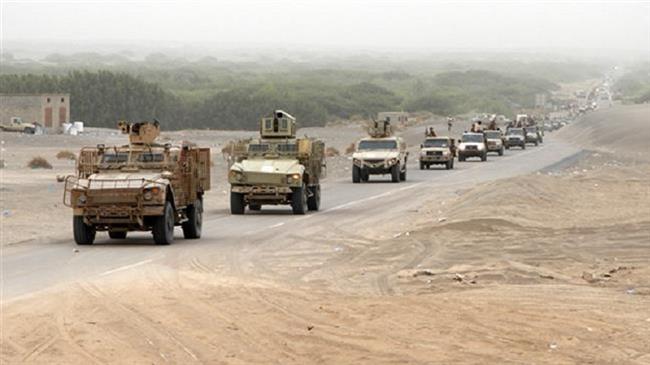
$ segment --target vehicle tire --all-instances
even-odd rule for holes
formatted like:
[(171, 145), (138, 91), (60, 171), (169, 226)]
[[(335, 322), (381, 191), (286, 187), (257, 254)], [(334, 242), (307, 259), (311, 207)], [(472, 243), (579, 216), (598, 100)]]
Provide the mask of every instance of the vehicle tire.
[(485, 162), (487, 159), (487, 152), (485, 152), (481, 157), (481, 161)]
[(369, 180), (369, 172), (366, 170), (362, 169), (361, 172), (361, 181), (364, 182), (368, 182)]
[(35, 134), (36, 132), (35, 128), (27, 127), (28, 128), (24, 128), (23, 133), (28, 134)]
[(453, 160), (450, 160), (446, 162), (445, 167), (448, 170), (452, 168), (453, 168)]
[(248, 208), (252, 211), (261, 211), (261, 204), (249, 204)]
[(203, 208), (201, 199), (197, 199), (194, 204), (187, 207), (186, 213), (188, 220), (182, 223), (182, 227), (183, 233), (185, 239), (197, 239), (201, 237), (202, 229), (202, 218)]
[(353, 165), (352, 178), (353, 183), (359, 183), (361, 180), (361, 170), (359, 166)]
[(503, 156), (504, 154), (504, 148), (503, 147), (498, 151), (498, 155), (500, 156)]
[(407, 169), (405, 164), (405, 166), (404, 171), (400, 172), (400, 181), (406, 181), (407, 173)]
[(167, 201), (164, 207), (164, 211), (163, 215), (156, 217), (154, 222), (152, 231), (154, 239), (154, 242), (158, 245), (168, 245), (172, 243), (174, 239), (175, 213), (171, 203)]
[(292, 209), (294, 214), (301, 215), (305, 214), (308, 209), (307, 202), (307, 194), (306, 187), (304, 184), (298, 188), (294, 188), (291, 199), (291, 203)]
[(320, 185), (315, 185), (317, 186), (310, 187), (310, 189), (312, 194), (309, 198), (308, 196), (307, 202), (308, 210), (311, 211), (318, 211), (320, 207), (321, 194), (320, 191)]
[(449, 160), (451, 161), (451, 169), (454, 169), (454, 160), (453, 159)]
[(465, 160), (465, 156), (459, 155), (458, 159), (459, 159), (460, 162), (464, 162)]
[(78, 245), (89, 245), (93, 244), (96, 235), (96, 231), (94, 227), (84, 223), (83, 216), (73, 216), (73, 233), (75, 241)]
[(398, 183), (400, 180), (400, 168), (399, 164), (396, 164), (391, 167), (391, 181), (394, 183)]
[(422, 162), (420, 162), (419, 165), (420, 170), (424, 170), (425, 168), (425, 164)]
[(534, 145), (535, 143), (535, 146), (538, 146), (539, 142), (537, 141), (535, 141)]
[(505, 149), (508, 150), (510, 149), (510, 146), (505, 146)]
[(245, 210), (245, 206), (244, 195), (240, 193), (232, 192), (231, 191), (230, 198), (230, 206), (231, 214), (235, 215), (239, 215), (244, 214)]
[(111, 239), (125, 239), (127, 236), (127, 232), (125, 231), (109, 231), (108, 234)]
[(522, 147), (523, 150), (527, 149), (526, 148), (526, 144), (523, 144)]

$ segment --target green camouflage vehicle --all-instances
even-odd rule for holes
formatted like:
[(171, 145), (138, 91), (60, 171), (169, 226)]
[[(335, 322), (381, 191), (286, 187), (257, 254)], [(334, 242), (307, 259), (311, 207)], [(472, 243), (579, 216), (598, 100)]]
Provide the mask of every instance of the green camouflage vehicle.
[(320, 181), (325, 173), (324, 153), (325, 147), (323, 142), (312, 138), (296, 138), (296, 119), (282, 110), (275, 110), (271, 116), (263, 118), (260, 123), (260, 138), (247, 142), (241, 142), (236, 148), (235, 162), (229, 169), (228, 180), (231, 185), (230, 206), (231, 214), (244, 214), (246, 206), (252, 211), (260, 211), (263, 205), (291, 205), (294, 214), (305, 214), (308, 210), (315, 211), (319, 209), (321, 196)]

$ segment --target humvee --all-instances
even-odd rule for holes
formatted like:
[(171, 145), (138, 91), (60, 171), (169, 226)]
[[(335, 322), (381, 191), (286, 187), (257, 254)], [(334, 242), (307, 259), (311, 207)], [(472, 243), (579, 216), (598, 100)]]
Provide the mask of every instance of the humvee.
[(454, 159), (456, 152), (455, 142), (453, 138), (447, 137), (427, 137), (421, 145), (420, 151), (419, 164), (421, 170), (425, 169), (429, 169), (431, 165), (435, 165), (440, 164), (445, 165), (446, 169), (453, 169), (454, 165)]
[(393, 135), (391, 126), (388, 120), (382, 121), (374, 121), (371, 125), (368, 131), (370, 136), (362, 139), (356, 144), (356, 150), (353, 154), (352, 179), (353, 183), (367, 182), (370, 175), (380, 175), (391, 174), (391, 181), (395, 183), (406, 180), (408, 152), (406, 150), (406, 145), (402, 138)]
[(174, 241), (174, 227), (181, 225), (185, 239), (200, 239), (202, 227), (203, 194), (210, 189), (210, 149), (198, 147), (189, 142), (159, 144), (154, 142), (160, 132), (159, 121), (137, 123), (119, 122), (120, 131), (129, 136), (129, 144), (121, 146), (106, 146), (102, 144), (81, 149), (77, 164), (77, 174), (65, 177), (64, 204), (73, 208), (73, 228), (75, 242), (80, 245), (93, 244), (97, 231), (107, 231), (111, 239), (125, 239), (128, 231), (152, 231), (155, 244), (166, 245)]
[(481, 132), (482, 133), (468, 132), (464, 132), (459, 140), (458, 151), (458, 157), (459, 161), (465, 161), (469, 157), (479, 157), (483, 161), (487, 161), (487, 141), (485, 135)]
[(263, 205), (273, 205), (286, 204), (291, 205), (294, 214), (304, 214), (308, 211), (317, 211), (320, 207), (321, 194), (320, 181), (326, 173), (324, 159), (325, 146), (322, 141), (311, 138), (296, 138), (296, 119), (285, 111), (276, 110), (270, 116), (262, 118), (260, 122), (260, 138), (240, 143), (233, 149), (236, 151), (235, 162), (229, 169), (228, 180), (231, 185), (230, 200), (230, 209), (232, 214), (244, 214), (246, 206), (252, 211), (260, 211)]

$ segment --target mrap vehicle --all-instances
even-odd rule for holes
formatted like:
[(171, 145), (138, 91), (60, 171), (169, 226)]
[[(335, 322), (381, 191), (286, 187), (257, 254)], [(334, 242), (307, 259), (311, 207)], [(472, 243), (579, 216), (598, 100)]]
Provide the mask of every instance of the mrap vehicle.
[(311, 138), (296, 138), (296, 119), (285, 111), (276, 110), (270, 116), (262, 118), (260, 122), (260, 138), (247, 142), (240, 142), (235, 148), (235, 162), (229, 169), (228, 180), (231, 185), (230, 200), (231, 214), (244, 214), (246, 206), (252, 211), (260, 211), (263, 205), (290, 205), (294, 214), (304, 214), (308, 211), (319, 211), (321, 196), (320, 181), (326, 172), (324, 160), (325, 146), (322, 141)]
[(77, 174), (65, 177), (64, 204), (73, 208), (73, 228), (75, 242), (80, 245), (93, 244), (97, 231), (107, 231), (111, 239), (125, 239), (128, 231), (152, 231), (155, 244), (166, 245), (174, 241), (174, 226), (181, 226), (186, 239), (200, 238), (202, 226), (203, 196), (210, 188), (210, 149), (198, 147), (189, 142), (159, 144), (154, 142), (160, 132), (159, 122), (155, 121), (136, 123), (119, 122), (118, 126), (123, 133), (129, 136), (129, 144), (121, 146), (107, 146), (85, 147), (81, 149), (77, 164)]

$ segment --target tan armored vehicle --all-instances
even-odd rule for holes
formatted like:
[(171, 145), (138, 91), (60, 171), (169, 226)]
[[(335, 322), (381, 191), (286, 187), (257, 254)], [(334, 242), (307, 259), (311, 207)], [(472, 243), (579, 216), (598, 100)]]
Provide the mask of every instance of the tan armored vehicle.
[(483, 161), (487, 161), (487, 141), (484, 133), (480, 132), (466, 132), (462, 134), (462, 135), (458, 145), (458, 158), (460, 162), (464, 161), (468, 158), (473, 157), (479, 157)]
[(446, 169), (454, 169), (454, 160), (456, 153), (455, 142), (453, 138), (440, 136), (441, 137), (427, 137), (421, 145), (419, 161), (420, 170), (429, 169), (431, 165), (445, 165)]
[(172, 244), (174, 227), (180, 225), (185, 238), (192, 239), (201, 237), (204, 192), (210, 189), (210, 149), (197, 147), (189, 142), (159, 144), (154, 142), (160, 131), (158, 121), (137, 123), (120, 122), (119, 127), (123, 133), (129, 135), (130, 144), (121, 146), (98, 146), (82, 148), (77, 164), (77, 174), (65, 178), (64, 204), (73, 208), (73, 226), (75, 242), (81, 245), (93, 244), (97, 231), (107, 231), (112, 239), (125, 239), (128, 231), (152, 231), (155, 244)]
[(323, 142), (312, 138), (296, 138), (296, 119), (282, 110), (276, 110), (268, 117), (261, 119), (260, 126), (260, 138), (247, 142), (242, 142), (234, 148), (236, 162), (229, 169), (228, 180), (231, 185), (230, 206), (232, 214), (244, 214), (246, 206), (253, 211), (259, 211), (263, 205), (275, 205), (286, 204), (291, 205), (294, 214), (305, 214), (307, 210), (315, 211), (319, 210), (321, 197), (320, 180), (325, 175), (324, 153), (325, 147)]
[(11, 117), (10, 123), (6, 123), (0, 124), (0, 130), (7, 132), (20, 132), (28, 134), (34, 134), (42, 132), (42, 128), (39, 124), (35, 123), (24, 123), (20, 117)]
[(504, 143), (505, 139), (503, 134), (500, 129), (491, 129), (483, 131), (487, 142), (486, 147), (487, 145), (487, 152), (496, 152), (499, 156), (503, 156), (505, 147)]
[(356, 144), (356, 151), (353, 155), (352, 177), (353, 183), (367, 182), (370, 175), (380, 175), (391, 174), (391, 181), (395, 183), (406, 180), (408, 152), (406, 150), (406, 145), (402, 138), (393, 135), (392, 128), (389, 121), (384, 121), (374, 121), (368, 131), (370, 136), (362, 139)]

